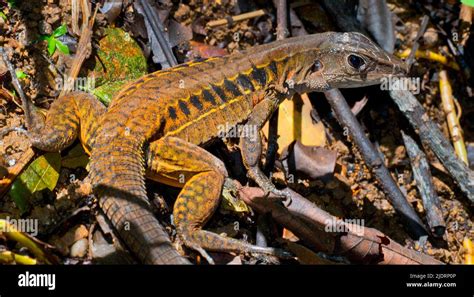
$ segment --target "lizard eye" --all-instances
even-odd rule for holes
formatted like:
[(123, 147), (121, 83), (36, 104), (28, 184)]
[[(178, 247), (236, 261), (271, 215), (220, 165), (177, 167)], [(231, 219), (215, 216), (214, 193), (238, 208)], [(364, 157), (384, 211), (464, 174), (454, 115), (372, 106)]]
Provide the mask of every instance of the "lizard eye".
[(364, 59), (358, 56), (352, 54), (350, 55), (349, 55), (347, 59), (350, 66), (357, 70), (363, 70), (366, 63), (365, 63)]
[(321, 61), (320, 60), (316, 60), (313, 65), (311, 69), (312, 72), (316, 72), (320, 71), (323, 67), (323, 65)]

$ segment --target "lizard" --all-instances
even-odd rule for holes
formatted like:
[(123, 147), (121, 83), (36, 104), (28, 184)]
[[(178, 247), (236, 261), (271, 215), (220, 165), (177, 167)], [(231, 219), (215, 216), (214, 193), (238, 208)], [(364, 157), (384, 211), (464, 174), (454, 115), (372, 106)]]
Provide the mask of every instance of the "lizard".
[[(258, 132), (283, 100), (291, 98), (294, 94), (328, 90), (332, 88), (350, 88), (379, 84), (384, 77), (406, 75), (407, 67), (401, 60), (387, 53), (363, 34), (328, 32), (287, 39), (253, 47), (247, 50), (225, 56), (193, 61), (149, 74), (126, 86), (117, 94), (107, 109), (89, 93), (73, 92), (54, 100), (45, 118), (38, 113), (35, 106), (25, 99), (23, 105), (27, 130), (20, 130), (36, 148), (46, 151), (62, 151), (79, 138), (90, 158), (90, 170), (88, 175), (101, 208), (117, 231), (119, 236), (143, 264), (185, 264), (190, 262), (173, 247), (168, 235), (152, 213), (145, 189), (144, 178), (181, 188), (173, 208), (173, 220), (177, 236), (185, 246), (198, 252), (210, 263), (214, 263), (207, 251), (247, 253), (261, 253), (283, 257), (286, 253), (278, 248), (262, 247), (207, 231), (203, 228), (218, 206), (222, 190), (228, 174), (223, 162), (205, 149), (206, 145), (218, 138), (222, 126), (231, 127), (240, 125)], [(260, 133), (252, 134), (252, 138), (241, 134), (239, 142), (243, 161), (250, 178), (267, 193), (285, 196), (283, 192), (277, 189), (259, 167), (262, 146)]]

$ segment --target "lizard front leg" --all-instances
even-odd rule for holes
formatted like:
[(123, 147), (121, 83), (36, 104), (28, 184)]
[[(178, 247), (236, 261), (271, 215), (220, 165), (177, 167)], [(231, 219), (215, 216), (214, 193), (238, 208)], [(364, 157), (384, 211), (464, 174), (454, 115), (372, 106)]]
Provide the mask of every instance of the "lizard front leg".
[(272, 89), (265, 94), (265, 98), (255, 105), (244, 127), (243, 131), (251, 131), (254, 133), (248, 133), (240, 137), (240, 144), (241, 152), (244, 164), (247, 168), (249, 177), (256, 182), (258, 186), (264, 190), (267, 195), (271, 193), (281, 197), (287, 198), (286, 193), (276, 189), (272, 182), (270, 180), (259, 167), (259, 162), (261, 158), (262, 150), (262, 143), (260, 134), (260, 130), (271, 115), (278, 107), (281, 101), (285, 99), (286, 96)]
[(235, 252), (244, 253), (251, 252), (268, 254), (283, 257), (290, 256), (286, 252), (273, 248), (255, 246), (243, 241), (225, 237), (209, 231), (201, 230), (215, 211), (219, 204), (224, 181), (228, 175), (223, 162), (202, 148), (179, 138), (171, 137), (165, 137), (150, 144), (147, 154), (147, 177), (154, 180), (182, 188), (175, 202), (173, 213), (173, 217), (178, 236), (186, 246), (199, 252), (209, 263), (213, 263), (212, 258), (205, 251)]
[(8, 129), (8, 131), (17, 131), (27, 136), (33, 146), (44, 151), (60, 151), (67, 147), (79, 136), (84, 147), (88, 153), (94, 140), (93, 135), (99, 124), (99, 120), (106, 109), (101, 103), (90, 94), (83, 92), (72, 92), (55, 100), (46, 114), (46, 118), (43, 117), (32, 103), (28, 101), (24, 103), (25, 115), (28, 130), (18, 129)]

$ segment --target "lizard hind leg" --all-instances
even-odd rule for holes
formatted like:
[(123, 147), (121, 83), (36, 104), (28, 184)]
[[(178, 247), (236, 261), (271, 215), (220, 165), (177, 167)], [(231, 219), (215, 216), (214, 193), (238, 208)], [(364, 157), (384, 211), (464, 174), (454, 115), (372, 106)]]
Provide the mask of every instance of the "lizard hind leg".
[(240, 240), (226, 237), (202, 229), (208, 220), (215, 211), (219, 204), (224, 181), (227, 175), (223, 162), (202, 148), (178, 138), (166, 137), (152, 143), (149, 148), (147, 156), (147, 177), (174, 186), (178, 186), (182, 188), (176, 200), (173, 211), (173, 216), (178, 235), (186, 246), (197, 251), (212, 265), (213, 261), (206, 251), (232, 252), (243, 253), (260, 253), (283, 257), (289, 256), (279, 249), (256, 246)]

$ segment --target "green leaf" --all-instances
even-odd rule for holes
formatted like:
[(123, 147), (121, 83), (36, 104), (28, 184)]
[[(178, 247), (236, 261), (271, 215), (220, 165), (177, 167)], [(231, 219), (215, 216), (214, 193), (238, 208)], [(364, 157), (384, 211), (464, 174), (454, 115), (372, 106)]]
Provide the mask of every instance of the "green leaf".
[(7, 0), (7, 1), (9, 8), (13, 8), (16, 7), (16, 3), (15, 0)]
[(51, 36), (55, 37), (59, 37), (67, 33), (67, 28), (66, 24), (64, 24), (60, 26), (54, 30), (52, 35)]
[(56, 46), (57, 49), (64, 54), (69, 55), (70, 53), (69, 48), (60, 41), (59, 40), (55, 40)]
[(61, 157), (59, 153), (47, 153), (33, 161), (23, 173), (17, 178), (13, 184), (9, 194), (23, 213), (29, 208), (29, 200), (34, 193), (45, 189), (53, 191), (57, 183), (59, 176), (59, 172), (61, 165)]
[(74, 169), (80, 167), (86, 168), (87, 165), (89, 161), (89, 157), (86, 154), (81, 144), (76, 144), (78, 145), (74, 146), (62, 160), (61, 163), (63, 167)]
[(5, 22), (7, 19), (7, 17), (4, 12), (0, 11), (0, 16)]
[(24, 79), (28, 77), (28, 75), (22, 71), (21, 70), (17, 70), (16, 73), (17, 78), (20, 79)]
[(29, 210), (29, 206), (30, 208), (29, 200), (30, 196), (31, 198), (31, 193), (26, 186), (19, 177), (13, 183), (9, 192), (9, 194), (12, 199), (15, 203), (15, 204), (21, 212), (22, 214)]
[(56, 49), (56, 42), (57, 42), (53, 37), (52, 39), (51, 37), (47, 39), (48, 43), (48, 52), (51, 57), (54, 53)]

